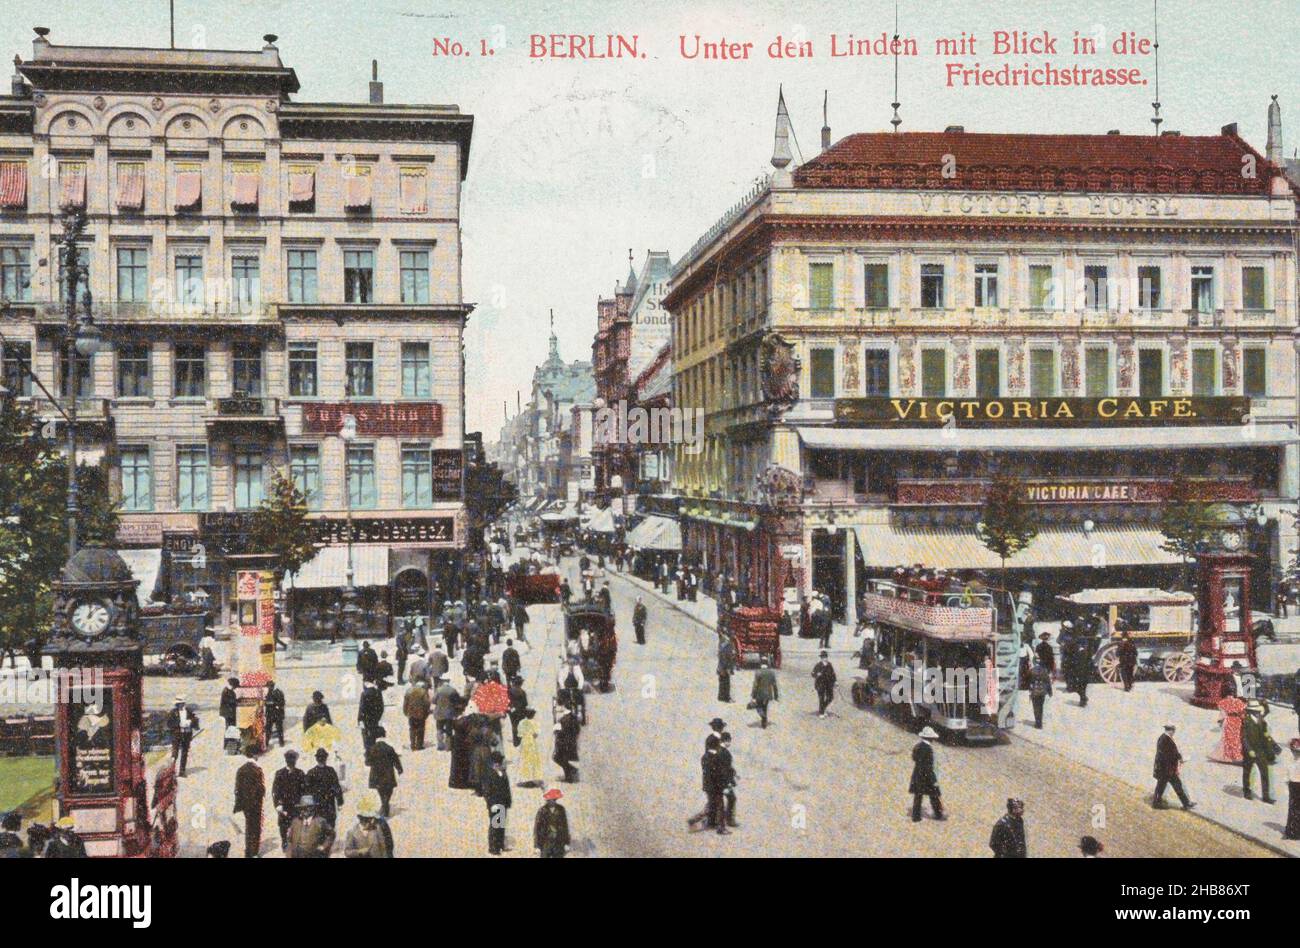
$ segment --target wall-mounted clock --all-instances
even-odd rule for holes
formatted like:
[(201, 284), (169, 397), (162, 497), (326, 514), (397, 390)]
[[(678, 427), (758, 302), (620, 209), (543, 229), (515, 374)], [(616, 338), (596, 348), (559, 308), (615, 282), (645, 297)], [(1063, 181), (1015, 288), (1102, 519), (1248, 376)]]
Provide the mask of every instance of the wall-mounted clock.
[(88, 641), (96, 639), (103, 635), (111, 622), (112, 615), (109, 603), (95, 599), (80, 600), (74, 605), (70, 620), (73, 630), (82, 638)]

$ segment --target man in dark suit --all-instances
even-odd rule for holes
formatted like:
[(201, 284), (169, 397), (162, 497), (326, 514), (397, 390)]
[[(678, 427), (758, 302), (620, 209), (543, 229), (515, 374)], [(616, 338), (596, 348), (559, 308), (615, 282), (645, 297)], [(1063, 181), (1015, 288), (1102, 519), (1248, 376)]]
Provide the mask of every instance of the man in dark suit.
[(1027, 835), (1023, 819), (1024, 805), (1020, 799), (1010, 798), (1007, 802), (1007, 812), (996, 822), (992, 831), (989, 844), (995, 858), (1027, 858)]
[(1117, 656), (1121, 678), (1123, 685), (1124, 691), (1128, 692), (1132, 690), (1139, 655), (1136, 644), (1132, 642), (1128, 632), (1123, 632), (1117, 648)]
[(513, 639), (507, 639), (506, 646), (501, 655), (501, 670), (506, 681), (510, 681), (519, 674), (521, 667), (521, 659), (518, 651), (514, 646)]
[(819, 653), (819, 660), (811, 671), (818, 699), (818, 715), (823, 719), (826, 715), (826, 710), (833, 699), (835, 686), (837, 679), (836, 674), (828, 658), (828, 653), (824, 650)]
[(937, 821), (946, 819), (942, 805), (941, 794), (936, 772), (932, 742), (938, 739), (938, 734), (932, 727), (926, 726), (920, 733), (921, 740), (913, 747), (912, 756), (914, 765), (908, 789), (913, 797), (913, 803), (911, 817), (913, 822), (919, 822), (921, 818), (922, 797), (929, 797), (934, 817)]
[(178, 777), (185, 777), (189, 750), (194, 732), (198, 725), (197, 717), (188, 709), (184, 696), (177, 696), (174, 708), (168, 713), (167, 726), (171, 741), (173, 761), (178, 761)]
[(304, 733), (316, 724), (322, 722), (332, 724), (332, 718), (328, 707), (325, 703), (323, 692), (315, 691), (312, 696), (312, 702), (303, 713), (302, 724)]
[(534, 826), (534, 847), (542, 858), (563, 858), (571, 842), (566, 809), (557, 801), (563, 797), (559, 788), (552, 788), (544, 794), (545, 802), (536, 815)]
[(344, 803), (344, 795), (336, 770), (328, 764), (329, 752), (322, 747), (315, 753), (316, 766), (306, 773), (306, 796), (310, 796), (315, 802), (316, 812), (332, 826), (336, 823), (337, 807)]
[(717, 701), (725, 703), (731, 703), (731, 677), (735, 672), (737, 663), (735, 649), (731, 637), (724, 632), (719, 631), (718, 656), (716, 669), (718, 680)]
[(509, 808), (512, 804), (512, 796), (510, 782), (505, 770), (504, 757), (500, 752), (492, 752), (491, 757), (491, 767), (484, 777), (482, 784), (483, 795), (488, 813), (489, 823), (488, 834), (489, 854), (498, 855), (505, 851), (506, 823)]
[(1040, 657), (1036, 659), (1030, 675), (1030, 697), (1033, 708), (1036, 728), (1042, 729), (1044, 711), (1046, 699), (1052, 695), (1052, 680), (1050, 671)]
[(237, 696), (236, 689), (239, 684), (239, 679), (232, 677), (228, 681), (220, 696), (219, 713), (225, 723), (227, 729), (235, 724), (237, 713)]
[(723, 731), (720, 736), (721, 745), (719, 750), (720, 764), (724, 779), (724, 812), (726, 825), (730, 828), (738, 828), (739, 824), (736, 819), (736, 786), (738, 779), (734, 765), (734, 760), (730, 749), (732, 738), (729, 732)]
[(284, 747), (284, 725), (286, 706), (286, 699), (283, 691), (273, 681), (267, 683), (265, 699), (265, 710), (267, 730), (266, 735), (268, 745), (273, 736), (278, 735), (280, 747)]
[(715, 828), (720, 835), (729, 835), (725, 812), (725, 794), (729, 776), (726, 772), (726, 763), (721, 754), (721, 739), (715, 732), (706, 738), (705, 751), (700, 760), (702, 779), (702, 788), (706, 797), (706, 805), (704, 810), (688, 819), (688, 828), (693, 830), (702, 823), (709, 828)]
[(273, 805), (278, 815), (278, 826), (283, 849), (287, 850), (289, 830), (298, 811), (298, 804), (305, 792), (306, 784), (306, 773), (297, 768), (298, 752), (291, 749), (284, 753), (285, 766), (277, 771), (273, 779), (271, 794)]
[(356, 664), (356, 671), (361, 675), (364, 682), (374, 681), (379, 663), (378, 657), (368, 641), (363, 641), (362, 646), (358, 653)]
[(386, 730), (381, 726), (376, 726), (374, 733), (375, 739), (366, 754), (366, 762), (369, 768), (369, 786), (378, 792), (382, 804), (381, 816), (387, 818), (391, 816), (391, 797), (397, 786), (397, 775), (403, 772), (400, 756), (386, 741)]
[(634, 631), (637, 644), (645, 645), (645, 629), (647, 618), (647, 610), (641, 597), (638, 597), (633, 612), (633, 618)]
[(236, 771), (234, 813), (243, 813), (245, 820), (245, 858), (257, 858), (260, 850), (265, 783), (263, 771), (255, 759), (256, 753), (251, 747), (246, 753), (247, 761)]
[(374, 681), (365, 681), (359, 702), (357, 719), (362, 729), (363, 743), (364, 748), (368, 750), (374, 743), (376, 731), (380, 726), (385, 707), (383, 696)]
[(1189, 799), (1184, 789), (1179, 772), (1183, 759), (1174, 739), (1175, 725), (1165, 725), (1164, 731), (1157, 741), (1153, 771), (1156, 786), (1152, 804), (1154, 808), (1163, 809), (1165, 805), (1163, 798), (1166, 786), (1171, 786), (1185, 810), (1190, 809), (1196, 805)]

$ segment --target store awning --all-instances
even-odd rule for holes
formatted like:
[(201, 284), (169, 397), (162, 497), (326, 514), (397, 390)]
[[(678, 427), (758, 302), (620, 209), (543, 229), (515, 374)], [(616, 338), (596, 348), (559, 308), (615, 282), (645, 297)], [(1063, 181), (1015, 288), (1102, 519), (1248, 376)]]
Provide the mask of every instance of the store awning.
[(154, 599), (161, 567), (162, 550), (158, 548), (134, 549), (119, 549), (119, 554), (130, 570), (134, 578), (139, 581), (136, 591), (138, 601), (141, 606), (148, 605)]
[[(1130, 525), (1099, 526), (1089, 534), (1081, 528), (1042, 529), (1030, 545), (1008, 560), (1007, 567), (1033, 569), (1074, 567), (1179, 564), (1180, 558), (1161, 549), (1165, 539), (1156, 528)], [(955, 569), (995, 569), (1001, 567), (1001, 560), (980, 542), (973, 528), (900, 527), (884, 524), (854, 527), (865, 567), (872, 569), (890, 569), (920, 564), (932, 568)]]
[[(291, 586), (298, 589), (321, 588), (341, 588), (346, 586), (347, 560), (347, 546), (329, 546), (319, 549), (316, 556), (302, 567), (297, 576), (287, 575), (282, 585), (286, 590)], [(388, 546), (364, 545), (354, 545), (352, 549), (354, 584), (356, 588), (382, 586), (387, 586), (389, 582), (389, 550)]]
[(612, 508), (608, 508), (601, 510), (597, 510), (590, 520), (586, 525), (586, 529), (593, 532), (604, 533), (615, 533), (617, 529)]
[(808, 448), (835, 450), (902, 450), (925, 451), (993, 450), (1017, 451), (1163, 449), (1266, 446), (1300, 443), (1300, 435), (1289, 423), (1267, 422), (1248, 426), (1197, 426), (1086, 428), (861, 428), (803, 427), (797, 429), (800, 439)]
[(626, 541), (629, 546), (647, 550), (679, 551), (682, 547), (682, 540), (680, 526), (676, 520), (658, 515), (650, 515), (626, 535)]

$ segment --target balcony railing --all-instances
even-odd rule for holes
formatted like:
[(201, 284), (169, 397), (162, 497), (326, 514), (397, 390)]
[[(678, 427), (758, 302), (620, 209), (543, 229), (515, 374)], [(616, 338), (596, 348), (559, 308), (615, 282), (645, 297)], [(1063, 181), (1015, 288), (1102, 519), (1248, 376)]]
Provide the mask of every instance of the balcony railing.
[[(278, 319), (277, 308), (274, 304), (258, 302), (185, 303), (167, 300), (140, 302), (106, 301), (95, 300), (92, 304), (92, 316), (96, 322), (106, 325), (123, 324), (127, 325), (168, 323), (192, 325), (213, 324), (241, 324), (254, 325), (275, 323)], [(59, 301), (35, 303), (36, 322), (63, 324), (66, 319), (65, 304)]]
[(279, 399), (265, 397), (237, 395), (209, 400), (205, 421), (211, 424), (260, 422), (278, 424), (283, 420), (279, 412)]

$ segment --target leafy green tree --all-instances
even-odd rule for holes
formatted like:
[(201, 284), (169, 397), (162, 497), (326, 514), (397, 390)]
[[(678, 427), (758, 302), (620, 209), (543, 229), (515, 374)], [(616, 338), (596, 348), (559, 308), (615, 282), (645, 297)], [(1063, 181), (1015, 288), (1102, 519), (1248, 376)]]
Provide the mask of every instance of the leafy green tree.
[(1200, 498), (1193, 483), (1179, 470), (1172, 478), (1168, 499), (1161, 507), (1158, 526), (1165, 539), (1160, 548), (1180, 558), (1183, 565), (1183, 584), (1185, 589), (1190, 581), (1190, 566), (1196, 554), (1210, 539), (1222, 522), (1222, 516), (1213, 504)]
[[(308, 509), (307, 496), (277, 470), (273, 474), (269, 493), (253, 516), (249, 539), (251, 550), (273, 556), (277, 583), (287, 574), (296, 574), (303, 566), (314, 558), (318, 550), (314, 528), (307, 516)], [(292, 602), (286, 602), (286, 612), (291, 614)]]
[[(53, 604), (52, 587), (67, 559), (67, 464), (56, 443), (41, 436), (39, 419), (31, 407), (10, 397), (0, 397), (0, 522), (0, 658), (7, 655), (11, 663), (19, 650), (38, 664), (41, 650), (48, 637)], [(112, 546), (117, 535), (117, 508), (110, 496), (108, 474), (102, 466), (80, 465), (78, 469), (79, 504), (78, 527), (80, 545)]]
[(998, 474), (992, 480), (986, 492), (977, 529), (977, 536), (987, 549), (999, 556), (1002, 570), (1006, 570), (1006, 562), (1030, 544), (1038, 534), (1037, 511), (1024, 500), (1024, 484), (1019, 478), (1005, 474)]

